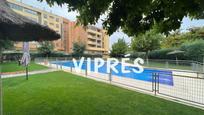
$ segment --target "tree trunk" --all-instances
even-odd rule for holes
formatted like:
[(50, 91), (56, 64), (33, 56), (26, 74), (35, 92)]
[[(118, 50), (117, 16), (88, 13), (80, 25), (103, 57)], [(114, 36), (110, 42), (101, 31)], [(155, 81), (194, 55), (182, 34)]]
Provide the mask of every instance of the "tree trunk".
[(149, 66), (149, 58), (148, 60), (149, 51), (147, 51), (145, 55), (147, 66)]
[(3, 63), (3, 55), (2, 51), (3, 51), (1, 47), (0, 52), (0, 63)]

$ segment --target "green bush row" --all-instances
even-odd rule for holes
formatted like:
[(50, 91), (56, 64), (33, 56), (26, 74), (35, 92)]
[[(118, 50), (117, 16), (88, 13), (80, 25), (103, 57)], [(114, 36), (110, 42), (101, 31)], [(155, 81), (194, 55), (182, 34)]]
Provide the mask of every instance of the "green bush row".
[[(204, 40), (198, 40), (190, 43), (188, 42), (183, 44), (178, 48), (172, 48), (156, 50), (150, 52), (149, 55), (149, 59), (162, 59), (175, 60), (177, 55), (177, 58), (180, 60), (191, 60), (203, 62), (204, 52)], [(184, 53), (173, 55), (168, 55), (168, 53), (173, 51), (175, 50), (179, 50), (184, 51)], [(132, 59), (134, 57), (140, 57), (144, 58), (145, 54), (141, 55), (141, 53), (135, 53), (131, 55)]]
[(193, 60), (203, 62), (204, 54), (204, 40), (198, 40), (192, 43), (187, 43), (183, 44), (180, 48), (180, 50), (185, 51), (184, 54), (184, 58), (189, 60)]
[(172, 55), (168, 55), (168, 53), (173, 51), (176, 49), (172, 48), (167, 48), (169, 49), (163, 49), (151, 51), (149, 54), (149, 58), (152, 59), (169, 59), (174, 60), (175, 58), (176, 57)]

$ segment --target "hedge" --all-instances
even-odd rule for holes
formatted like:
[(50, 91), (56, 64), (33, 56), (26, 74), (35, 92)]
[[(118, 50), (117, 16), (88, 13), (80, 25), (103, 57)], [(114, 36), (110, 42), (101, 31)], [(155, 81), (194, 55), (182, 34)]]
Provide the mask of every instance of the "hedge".
[[(191, 60), (203, 62), (204, 52), (204, 40), (197, 40), (197, 41), (185, 43), (180, 46), (181, 47), (176, 49), (179, 50), (184, 51), (184, 53), (182, 54), (177, 54), (178, 59), (181, 60)], [(166, 55), (170, 52), (176, 50), (175, 48), (170, 48), (168, 49), (163, 49), (152, 51), (149, 53), (149, 58), (152, 59), (164, 59), (175, 60), (175, 55)]]
[(167, 55), (168, 53), (173, 51), (176, 49), (172, 48), (167, 48), (169, 49), (163, 49), (151, 51), (149, 54), (149, 58), (152, 59), (171, 59), (171, 60), (175, 59), (175, 56), (171, 55)]
[(180, 48), (180, 50), (185, 51), (184, 54), (184, 58), (189, 60), (193, 60), (203, 62), (204, 52), (204, 40), (198, 40), (192, 43), (184, 43)]

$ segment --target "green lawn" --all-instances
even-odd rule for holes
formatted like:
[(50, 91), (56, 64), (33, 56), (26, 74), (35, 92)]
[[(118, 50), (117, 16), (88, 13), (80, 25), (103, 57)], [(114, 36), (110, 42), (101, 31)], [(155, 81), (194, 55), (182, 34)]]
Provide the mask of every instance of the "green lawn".
[(4, 108), (4, 114), (15, 115), (103, 115), (166, 115), (204, 115), (204, 111), (199, 109), (168, 101), (151, 96), (131, 91), (107, 84), (98, 82), (71, 74), (59, 71), (60, 72), (53, 72), (46, 74), (32, 75), (27, 82), (24, 77), (3, 79), (4, 102), (3, 100)]
[[(17, 61), (15, 62), (7, 62), (0, 64), (0, 65), (2, 68), (2, 72), (9, 72), (24, 71), (25, 69), (25, 67), (21, 66), (19, 66)], [(30, 70), (28, 71), (33, 71), (38, 70), (47, 69), (48, 67), (37, 64), (33, 62), (32, 61), (29, 65), (28, 69)]]

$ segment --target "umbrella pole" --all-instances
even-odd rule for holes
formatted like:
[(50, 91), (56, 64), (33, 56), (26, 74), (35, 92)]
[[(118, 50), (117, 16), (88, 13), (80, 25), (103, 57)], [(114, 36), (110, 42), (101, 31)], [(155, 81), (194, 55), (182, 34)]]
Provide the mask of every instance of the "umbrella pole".
[(28, 66), (26, 66), (26, 80), (28, 80)]

